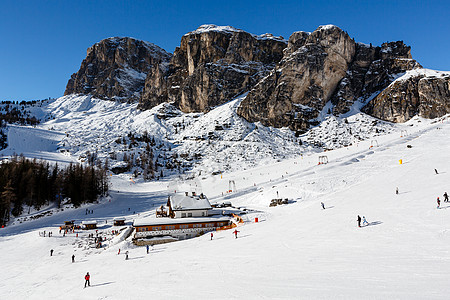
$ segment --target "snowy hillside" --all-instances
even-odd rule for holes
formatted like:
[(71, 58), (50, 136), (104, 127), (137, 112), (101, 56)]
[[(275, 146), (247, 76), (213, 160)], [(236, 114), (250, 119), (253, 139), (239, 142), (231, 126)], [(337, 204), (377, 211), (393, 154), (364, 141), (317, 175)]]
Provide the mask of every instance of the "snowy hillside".
[[(447, 299), (450, 291), (446, 274), (450, 268), (449, 233), (450, 204), (442, 202), (439, 210), (435, 199), (449, 189), (450, 159), (450, 120), (446, 118), (432, 121), (416, 118), (401, 127), (394, 128), (392, 133), (332, 151), (307, 154), (303, 145), (296, 157), (217, 175), (204, 174), (192, 181), (169, 180), (152, 182), (132, 181), (125, 175), (112, 176), (111, 198), (76, 209), (72, 208), (32, 221), (17, 220), (14, 225), (0, 229), (0, 299), (140, 299), (147, 296), (158, 299), (410, 299)], [(182, 184), (185, 188), (200, 189), (214, 202), (231, 201), (234, 206), (249, 209), (236, 240), (230, 231), (215, 232), (213, 240), (208, 236), (153, 247), (147, 255), (144, 247), (135, 247), (124, 235), (112, 236), (109, 231), (121, 229), (111, 225), (112, 218), (125, 215), (127, 222), (154, 214), (154, 209), (166, 200), (168, 190)], [(109, 147), (103, 134), (119, 135), (120, 122), (129, 122), (127, 129), (134, 128), (161, 130), (162, 136), (171, 130), (169, 119), (156, 119), (157, 110), (136, 114), (133, 118), (125, 116), (130, 107), (124, 104), (117, 114), (108, 109), (109, 102), (96, 102), (91, 99), (82, 104), (91, 109), (68, 113), (62, 107), (63, 98), (54, 104), (56, 119), (41, 126), (55, 131), (69, 130), (69, 138), (62, 138), (61, 142), (72, 142), (71, 151), (76, 154), (83, 146), (83, 137), (92, 136), (99, 142), (84, 145)], [(68, 219), (99, 221), (99, 234), (108, 238), (103, 249), (94, 249), (87, 235), (96, 231), (79, 231), (63, 236), (58, 232), (58, 225)], [(192, 126), (178, 133), (177, 140), (207, 133), (209, 123), (202, 121), (207, 115), (176, 115), (171, 118)], [(284, 133), (254, 125), (244, 123), (232, 134), (247, 138), (252, 134), (265, 141)], [(287, 205), (269, 207), (269, 202), (277, 196), (290, 199)], [(223, 112), (217, 114), (220, 124), (239, 122)], [(370, 225), (357, 228), (356, 215), (365, 216)], [(89, 114), (105, 116), (104, 123), (88, 122)], [(84, 289), (84, 274), (91, 273), (91, 287)], [(221, 143), (239, 144), (221, 135), (226, 129), (218, 133)], [(318, 155), (326, 155), (330, 163), (318, 165)], [(227, 194), (230, 179), (236, 182), (236, 190)], [(54, 232), (52, 238), (38, 235), (45, 230)], [(130, 260), (125, 260), (124, 251), (129, 251)], [(86, 209), (93, 210), (93, 214), (86, 215)], [(190, 147), (187, 142), (177, 147)], [(154, 118), (154, 123), (141, 121), (146, 120)], [(71, 255), (75, 255), (75, 263), (71, 262)], [(320, 202), (324, 202), (326, 209), (322, 209)], [(350, 119), (348, 125), (357, 120)]]
[[(401, 131), (404, 126), (382, 122), (364, 114), (356, 114), (345, 119), (324, 115), (322, 124), (297, 138), (290, 129), (266, 127), (258, 123), (249, 123), (236, 114), (237, 108), (245, 95), (205, 113), (184, 114), (169, 104), (162, 104), (150, 110), (142, 111), (136, 109), (136, 104), (100, 100), (87, 96), (75, 96), (71, 95), (45, 102), (41, 107), (29, 110), (43, 122), (34, 128), (11, 126), (8, 136), (8, 148), (0, 152), (4, 156), (22, 153), (28, 157), (41, 158), (63, 162), (87, 162), (91, 156), (97, 158), (103, 163), (108, 158), (110, 167), (120, 167), (129, 166), (126, 171), (140, 178), (146, 171), (144, 160), (149, 159), (147, 153), (150, 147), (154, 177), (185, 174), (208, 174), (239, 170), (275, 162), (280, 160), (350, 145), (363, 140), (371, 140), (381, 135), (394, 131)], [(52, 147), (53, 160), (48, 149), (41, 149), (51, 135), (51, 140), (46, 147)], [(146, 138), (152, 142), (147, 146)]]

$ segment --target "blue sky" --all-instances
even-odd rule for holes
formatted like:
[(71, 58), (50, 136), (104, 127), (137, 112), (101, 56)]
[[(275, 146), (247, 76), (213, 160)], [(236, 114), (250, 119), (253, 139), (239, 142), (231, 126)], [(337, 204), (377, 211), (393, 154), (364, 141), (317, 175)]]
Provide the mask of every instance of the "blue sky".
[(81, 1), (42, 1), (0, 0), (0, 100), (28, 100), (62, 96), (70, 75), (78, 70), (89, 46), (105, 38), (113, 36), (130, 36), (151, 42), (171, 52), (178, 46), (182, 35), (204, 24), (230, 25), (255, 34), (270, 33), (288, 38), (292, 32), (300, 30), (311, 31), (324, 24), (334, 24), (340, 27), (358, 42), (370, 43), (377, 45), (387, 41), (402, 40), (412, 47), (412, 56), (426, 68), (450, 71), (450, 20), (450, 1), (298, 1), (267, 0), (253, 1), (137, 1)]

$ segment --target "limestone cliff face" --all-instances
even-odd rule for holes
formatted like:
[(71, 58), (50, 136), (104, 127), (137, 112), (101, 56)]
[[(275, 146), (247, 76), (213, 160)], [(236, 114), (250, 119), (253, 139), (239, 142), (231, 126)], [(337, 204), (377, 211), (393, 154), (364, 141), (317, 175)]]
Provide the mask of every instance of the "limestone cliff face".
[(395, 81), (385, 89), (373, 100), (369, 102), (364, 111), (378, 118), (393, 122), (405, 122), (417, 115), (427, 118), (435, 118), (450, 113), (450, 74), (422, 69), (409, 72)]
[(380, 48), (362, 44), (356, 44), (356, 55), (345, 76), (340, 83), (331, 99), (334, 106), (332, 112), (336, 115), (345, 113), (349, 111), (351, 106), (357, 101), (364, 103), (369, 99), (387, 87), (398, 75), (407, 71), (421, 67), (416, 61), (411, 58), (410, 47), (405, 45), (402, 41), (384, 43)]
[(288, 43), (280, 37), (275, 37), (269, 34), (258, 36), (227, 26), (203, 25), (196, 30), (183, 36), (180, 45), (175, 51), (170, 63), (159, 65), (156, 71), (147, 77), (139, 108), (146, 109), (163, 102), (175, 102), (183, 112), (206, 111), (211, 107), (225, 103), (234, 97), (249, 90), (279, 62), (283, 56), (283, 51)]
[[(165, 102), (172, 102), (184, 112), (205, 112), (242, 94), (249, 92), (238, 108), (238, 114), (251, 122), (260, 122), (266, 126), (287, 127), (300, 133), (321, 121), (323, 116), (330, 114), (339, 115), (346, 114), (353, 108), (359, 109), (365, 105), (364, 111), (378, 118), (395, 122), (404, 122), (416, 114), (430, 118), (448, 113), (449, 83), (447, 75), (431, 76), (426, 72), (419, 73), (422, 68), (411, 56), (411, 48), (401, 41), (385, 43), (380, 46), (374, 46), (357, 43), (344, 31), (333, 25), (321, 26), (311, 33), (301, 31), (293, 32), (288, 41), (270, 34), (256, 35), (228, 26), (203, 25), (196, 30), (185, 34), (172, 55), (152, 44), (130, 38), (109, 38), (90, 47), (79, 71), (71, 76), (64, 95), (76, 93), (89, 94), (104, 99), (116, 99), (124, 101), (139, 101), (139, 109), (148, 109)], [(406, 79), (394, 81), (405, 73), (409, 74)]]
[(123, 38), (116, 37), (103, 40), (95, 44), (87, 50), (87, 56), (83, 61), (78, 72), (73, 74), (69, 80), (64, 94), (91, 94), (96, 97), (103, 99), (114, 99), (128, 101), (137, 101), (140, 97), (140, 93), (143, 88), (145, 79), (152, 71), (155, 66), (170, 59), (172, 55), (153, 44), (127, 37)]
[(332, 95), (340, 81), (344, 78), (355, 53), (355, 43), (346, 33), (336, 26), (322, 26), (307, 36), (303, 33), (295, 33), (290, 39), (289, 46), (285, 53), (285, 57), (271, 74), (258, 83), (256, 87), (250, 91), (247, 97), (242, 102), (237, 113), (251, 122), (261, 121), (264, 125), (279, 127), (287, 126), (294, 130), (306, 130), (311, 122), (318, 114)]

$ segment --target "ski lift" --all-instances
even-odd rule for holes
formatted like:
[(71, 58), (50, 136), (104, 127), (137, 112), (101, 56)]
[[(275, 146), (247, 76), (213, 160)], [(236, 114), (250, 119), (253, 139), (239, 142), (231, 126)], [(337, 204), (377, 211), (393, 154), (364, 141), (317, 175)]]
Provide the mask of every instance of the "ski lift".
[(318, 165), (325, 164), (329, 163), (328, 162), (328, 157), (325, 155), (321, 156), (319, 156), (318, 161)]
[(408, 135), (406, 130), (401, 130), (401, 136), (399, 137), (407, 136)]
[(228, 192), (231, 193), (232, 191), (236, 191), (236, 187), (235, 182), (234, 180), (229, 180), (229, 188)]

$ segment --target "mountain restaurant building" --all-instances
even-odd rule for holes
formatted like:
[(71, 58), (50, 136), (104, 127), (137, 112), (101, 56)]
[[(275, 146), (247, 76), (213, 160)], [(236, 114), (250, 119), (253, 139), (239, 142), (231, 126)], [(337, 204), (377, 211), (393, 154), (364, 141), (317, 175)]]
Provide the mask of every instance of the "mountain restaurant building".
[[(177, 240), (187, 239), (201, 235), (205, 233), (230, 224), (231, 220), (230, 216), (225, 216), (221, 214), (213, 214), (211, 205), (208, 199), (202, 194), (200, 195), (184, 193), (177, 193), (169, 197), (166, 207), (160, 207), (162, 212), (165, 208), (168, 212), (167, 217), (151, 217), (135, 220), (133, 224), (136, 231), (134, 237), (136, 239), (171, 238)], [(158, 209), (156, 216), (162, 216), (161, 211), (158, 215)]]

